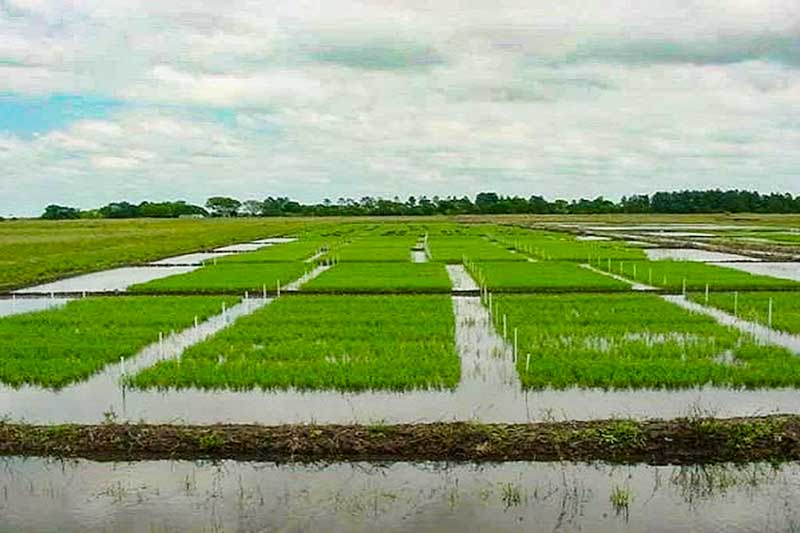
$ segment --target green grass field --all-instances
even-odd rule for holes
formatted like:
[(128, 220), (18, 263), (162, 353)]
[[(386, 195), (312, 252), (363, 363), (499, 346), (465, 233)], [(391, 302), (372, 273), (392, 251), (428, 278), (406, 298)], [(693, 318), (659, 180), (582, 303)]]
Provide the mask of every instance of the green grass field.
[(371, 263), (361, 262), (347, 263), (341, 262), (304, 285), (302, 291), (335, 293), (340, 292), (372, 292), (376, 293), (395, 292), (445, 293), (451, 291), (451, 282), (443, 264), (439, 263), (403, 263), (383, 262)]
[(689, 312), (654, 295), (632, 293), (613, 295), (539, 295), (500, 296), (496, 298), (498, 309), (495, 319), (507, 314), (508, 331), (518, 330), (518, 369), (523, 386), (533, 388), (565, 388), (571, 386), (609, 388), (684, 388), (709, 384), (737, 387), (800, 387), (800, 358), (778, 346), (756, 344), (749, 336), (719, 325), (713, 318)]
[(142, 388), (178, 388), (247, 389), (259, 387), (266, 389), (331, 389), (349, 391), (372, 389), (404, 390), (418, 388), (454, 388), (459, 381), (460, 365), (454, 342), (454, 317), (449, 296), (304, 296), (279, 299), (254, 314), (238, 319), (235, 324), (209, 340), (191, 348), (178, 360), (164, 361), (139, 373), (130, 380), (134, 386)]
[(124, 265), (140, 264), (165, 257), (200, 250), (208, 250), (224, 245), (267, 237), (291, 235), (305, 228), (322, 226), (323, 222), (295, 219), (220, 219), (198, 220), (145, 220), (11, 221), (0, 222), (0, 291), (48, 281), (75, 274), (96, 271)]
[(33, 384), (54, 388), (58, 388), (87, 378), (109, 364), (134, 355), (148, 344), (158, 341), (160, 332), (167, 333), (190, 327), (196, 315), (201, 320), (219, 313), (223, 302), (230, 306), (236, 302), (237, 298), (207, 297), (123, 297), (102, 297), (71, 301), (61, 308), (0, 318), (0, 382), (13, 385)]

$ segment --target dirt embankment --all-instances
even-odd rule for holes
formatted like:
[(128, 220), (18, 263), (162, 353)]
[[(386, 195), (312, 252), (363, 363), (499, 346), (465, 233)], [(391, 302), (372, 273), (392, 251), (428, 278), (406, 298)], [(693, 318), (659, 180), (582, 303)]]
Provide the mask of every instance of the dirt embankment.
[(5, 423), (0, 424), (0, 455), (71, 457), (112, 460), (161, 459), (229, 459), (283, 461), (379, 460), (578, 461), (640, 462), (662, 464), (800, 460), (800, 416), (771, 416), (753, 418), (656, 420), (640, 422), (625, 420), (523, 424), (442, 423), (405, 425), (292, 425), (278, 426), (232, 425), (199, 426), (122, 424), (40, 426)]

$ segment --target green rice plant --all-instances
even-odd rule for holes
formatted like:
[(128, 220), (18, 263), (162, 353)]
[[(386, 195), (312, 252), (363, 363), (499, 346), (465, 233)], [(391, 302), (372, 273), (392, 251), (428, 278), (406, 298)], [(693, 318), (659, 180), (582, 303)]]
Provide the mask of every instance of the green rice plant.
[(357, 237), (351, 242), (338, 247), (331, 253), (339, 262), (411, 262), (411, 250), (419, 239), (419, 235), (404, 235), (395, 236), (367, 237)]
[(326, 296), (281, 297), (253, 314), (239, 319), (230, 327), (208, 340), (188, 349), (180, 359), (161, 362), (132, 377), (131, 384), (141, 388), (173, 388), (247, 389), (259, 387), (265, 389), (329, 389), (354, 391), (372, 389), (454, 388), (460, 379), (460, 362), (454, 346), (454, 318), (450, 296)]
[(497, 240), (506, 246), (528, 256), (540, 260), (587, 262), (593, 262), (599, 258), (617, 260), (644, 260), (646, 256), (643, 250), (618, 241), (585, 241), (579, 240), (572, 234), (556, 232), (536, 231), (513, 229), (494, 235)]
[(429, 244), (432, 260), (452, 264), (461, 264), (465, 256), (474, 261), (526, 261), (525, 257), (520, 254), (513, 253), (504, 246), (483, 236), (459, 235), (455, 236), (433, 236), (429, 237)]
[(340, 263), (320, 275), (303, 286), (302, 291), (325, 293), (369, 292), (374, 293), (403, 292), (450, 293), (451, 283), (443, 263), (393, 263), (389, 262), (369, 263), (353, 262), (355, 263)]
[(279, 284), (284, 285), (301, 277), (307, 270), (311, 270), (314, 266), (300, 262), (274, 263), (240, 263), (208, 265), (189, 273), (171, 276), (130, 287), (129, 292), (149, 294), (169, 293), (182, 294), (241, 294), (247, 291), (260, 294), (264, 289), (273, 292)]
[(761, 275), (757, 275), (730, 268), (690, 261), (665, 260), (661, 261), (608, 261), (601, 260), (593, 264), (596, 268), (622, 276), (637, 282), (680, 293), (685, 287), (687, 291), (705, 290), (706, 284), (712, 290), (800, 289), (799, 282)]
[(754, 292), (716, 292), (710, 291), (706, 300), (705, 292), (690, 293), (687, 295), (691, 300), (701, 304), (707, 304), (751, 322), (755, 322), (764, 325), (769, 325), (770, 313), (770, 301), (772, 301), (772, 316), (771, 327), (777, 330), (800, 335), (800, 292), (785, 291), (775, 292), (758, 291)]
[(702, 314), (690, 312), (653, 294), (629, 293), (625, 294), (589, 295), (583, 294), (497, 296), (495, 319), (506, 314), (509, 342), (513, 342), (512, 332), (517, 331), (517, 366), (523, 386), (533, 388), (597, 387), (609, 389), (628, 388), (685, 388), (709, 384), (738, 387), (800, 387), (800, 359), (781, 347), (759, 344), (750, 336), (719, 324), (712, 318)]
[(205, 319), (220, 312), (223, 303), (231, 307), (237, 298), (200, 296), (182, 297), (133, 297), (105, 297), (89, 298), (68, 302), (64, 307), (0, 318), (0, 381), (11, 385), (34, 384), (56, 388), (84, 379), (99, 371), (106, 365), (134, 355), (148, 344), (158, 341), (160, 333), (168, 334), (192, 326), (195, 317)]
[(631, 291), (629, 284), (590, 270), (572, 262), (476, 262), (468, 261), (466, 267), (476, 281), (491, 291), (504, 292), (521, 292), (534, 291), (538, 292), (591, 291)]
[(324, 240), (316, 238), (310, 238), (286, 243), (275, 244), (253, 252), (239, 253), (219, 258), (216, 263), (221, 264), (246, 263), (280, 262), (297, 262), (306, 260), (320, 253), (326, 252), (328, 248), (327, 244)]

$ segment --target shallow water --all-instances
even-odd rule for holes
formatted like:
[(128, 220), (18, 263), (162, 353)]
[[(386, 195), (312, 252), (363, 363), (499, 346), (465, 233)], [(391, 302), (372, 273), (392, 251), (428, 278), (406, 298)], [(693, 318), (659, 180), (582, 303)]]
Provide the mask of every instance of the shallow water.
[[(560, 420), (582, 420), (617, 417), (638, 418), (673, 418), (696, 414), (723, 416), (741, 416), (778, 413), (800, 413), (800, 392), (794, 389), (742, 390), (699, 388), (675, 391), (652, 390), (614, 391), (575, 388), (564, 390), (524, 391), (519, 384), (510, 346), (494, 331), (488, 312), (477, 297), (452, 297), (456, 321), (456, 345), (461, 359), (462, 379), (455, 391), (380, 392), (343, 393), (334, 391), (209, 391), (192, 389), (179, 391), (132, 390), (121, 387), (122, 364), (112, 365), (88, 381), (57, 391), (28, 386), (17, 389), (0, 385), (0, 416), (37, 423), (98, 423), (110, 415), (121, 421), (176, 422), (207, 424), (220, 422), (273, 424), (292, 423), (406, 423), (447, 421), (518, 422)], [(200, 325), (200, 332), (188, 331), (165, 339), (163, 347), (156, 343), (125, 364), (125, 371), (130, 374), (155, 363), (162, 358), (177, 357), (183, 348), (223, 327), (220, 316)], [(228, 311), (229, 320), (250, 310), (245, 307), (263, 305), (262, 300), (250, 300)]]
[(226, 246), (215, 249), (214, 252), (230, 252), (235, 253), (256, 251), (260, 249), (268, 247), (274, 244), (270, 242), (251, 242), (249, 243), (243, 243)]
[(195, 265), (199, 266), (206, 262), (211, 262), (218, 258), (234, 254), (236, 252), (196, 252), (162, 259), (149, 264), (158, 266), (181, 265)]
[(424, 263), (428, 262), (428, 256), (424, 250), (411, 250), (411, 261), (415, 263)]
[(45, 310), (50, 308), (62, 306), (71, 300), (67, 298), (18, 298), (4, 298), (0, 299), (0, 317), (7, 316), (29, 312)]
[(142, 266), (140, 267), (125, 267), (82, 275), (53, 282), (21, 289), (13, 292), (17, 294), (24, 294), (37, 293), (46, 294), (50, 293), (115, 292), (125, 291), (129, 286), (179, 274), (184, 274), (196, 270), (200, 266)]
[(584, 235), (580, 236), (576, 236), (578, 237), (574, 238), (578, 241), (607, 241), (611, 240), (609, 237), (589, 235)]
[[(83, 460), (56, 461), (47, 459), (9, 457), (0, 461), (0, 531), (331, 531), (335, 532), (382, 531), (464, 532), (479, 531), (654, 531), (675, 532), (790, 531), (800, 525), (800, 467), (796, 462), (774, 467), (764, 464), (696, 466), (667, 466), (513, 462), (492, 464), (430, 462), (289, 464), (223, 461), (218, 462), (162, 461), (102, 463)], [(614, 506), (612, 493), (625, 494)]]
[(479, 290), (479, 287), (463, 265), (449, 265), (451, 264), (445, 266), (451, 281), (452, 289), (455, 290)]
[(735, 262), (739, 261), (752, 262), (757, 262), (758, 259), (746, 256), (705, 250), (686, 248), (653, 248), (644, 250), (649, 260), (673, 260), (684, 261), (707, 262)]
[(711, 263), (718, 266), (722, 266), (739, 270), (753, 274), (769, 276), (777, 278), (796, 281), (800, 281), (800, 262), (756, 262), (754, 263)]

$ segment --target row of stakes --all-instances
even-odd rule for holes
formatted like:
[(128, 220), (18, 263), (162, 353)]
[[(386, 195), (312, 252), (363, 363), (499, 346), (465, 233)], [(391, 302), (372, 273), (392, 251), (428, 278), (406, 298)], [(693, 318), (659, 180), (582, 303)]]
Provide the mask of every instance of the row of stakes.
[[(768, 298), (767, 326), (772, 329), (774, 312), (774, 303), (773, 298)], [(739, 291), (734, 291), (734, 308), (733, 315), (738, 318)], [(710, 284), (706, 283), (704, 289), (704, 301), (707, 306), (710, 302)], [(682, 283), (682, 296), (687, 297), (687, 278), (683, 278)], [(637, 281), (637, 265), (633, 263), (633, 280)], [(608, 272), (612, 274), (612, 260), (608, 258)], [(650, 284), (652, 284), (653, 276), (652, 268), (650, 268), (648, 275)], [(624, 275), (624, 262), (620, 261), (620, 274)], [(664, 275), (662, 284), (667, 285), (667, 275)], [(598, 258), (598, 265), (601, 263)]]
[[(221, 318), (224, 324), (229, 324), (229, 319), (228, 308), (224, 301), (221, 305)], [(163, 332), (159, 332), (159, 357), (163, 360), (165, 354), (164, 347), (164, 339)], [(122, 375), (126, 375), (125, 361), (125, 357), (120, 357), (120, 366)], [(276, 280), (276, 297), (280, 297), (281, 293), (281, 284), (280, 280)], [(263, 283), (262, 290), (262, 295), (264, 300), (268, 299), (267, 285)], [(199, 328), (199, 316), (194, 316), (194, 329), (196, 332)], [(331, 259), (329, 263), (320, 263), (325, 266), (337, 264), (338, 260), (339, 259)], [(245, 291), (244, 298), (248, 302), (250, 299), (249, 291)], [(308, 276), (309, 272), (305, 271), (304, 277)]]

